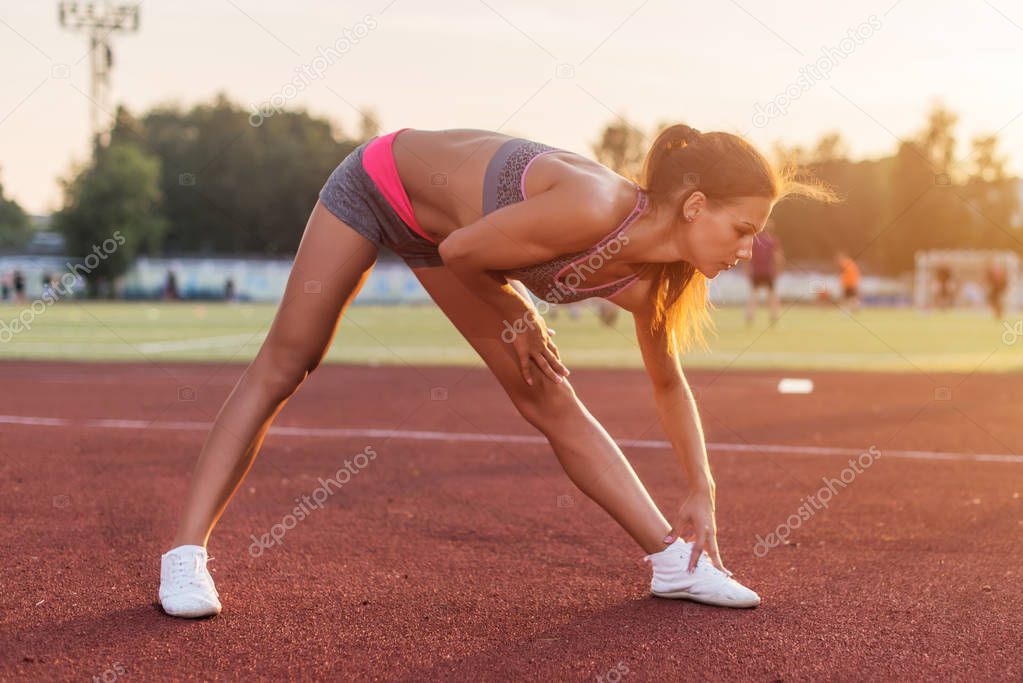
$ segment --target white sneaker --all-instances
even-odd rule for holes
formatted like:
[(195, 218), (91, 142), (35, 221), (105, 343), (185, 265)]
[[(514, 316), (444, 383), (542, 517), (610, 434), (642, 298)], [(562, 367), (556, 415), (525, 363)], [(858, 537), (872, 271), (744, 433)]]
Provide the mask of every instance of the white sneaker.
[(701, 555), (692, 574), (687, 571), (694, 543), (684, 542), (680, 537), (663, 551), (646, 556), (645, 560), (651, 563), (653, 570), (651, 589), (653, 595), (664, 598), (687, 599), (711, 605), (738, 608), (754, 607), (760, 604), (760, 597), (753, 591), (732, 579), (730, 573), (719, 570), (704, 551)]
[(165, 612), (172, 616), (187, 618), (196, 618), (219, 614), (221, 610), (221, 604), (211, 576), (207, 569), (208, 556), (205, 547), (194, 545), (185, 545), (172, 549), (161, 556), (161, 582), (159, 592), (160, 601)]

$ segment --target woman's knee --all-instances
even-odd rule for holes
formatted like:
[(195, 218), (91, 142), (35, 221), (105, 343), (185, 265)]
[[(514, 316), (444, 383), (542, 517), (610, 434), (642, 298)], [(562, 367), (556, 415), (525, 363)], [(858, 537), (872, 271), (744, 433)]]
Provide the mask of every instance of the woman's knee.
[(254, 364), (257, 378), (262, 386), (276, 397), (283, 399), (291, 395), (318, 366), (322, 358), (322, 349), (312, 349), (309, 344), (295, 337), (286, 335), (276, 336), (269, 336)]
[(518, 411), (530, 424), (542, 430), (547, 426), (563, 420), (580, 411), (581, 406), (572, 386), (567, 379), (557, 384), (545, 378), (538, 378), (531, 387), (523, 382), (521, 387), (512, 389), (509, 394)]

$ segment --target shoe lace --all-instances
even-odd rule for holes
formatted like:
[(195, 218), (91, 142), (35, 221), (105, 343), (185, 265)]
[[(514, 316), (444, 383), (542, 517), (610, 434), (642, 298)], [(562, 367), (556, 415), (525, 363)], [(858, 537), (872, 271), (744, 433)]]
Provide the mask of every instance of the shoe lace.
[(198, 554), (188, 556), (180, 555), (173, 556), (171, 564), (171, 576), (174, 584), (181, 587), (192, 586), (217, 593), (211, 577), (206, 567), (206, 563), (213, 560), (213, 557), (208, 557), (204, 563), (202, 556)]
[[(706, 552), (701, 552), (700, 556), (697, 561), (695, 571), (700, 571), (706, 573), (720, 573), (728, 577), (732, 577), (733, 573), (731, 571), (718, 569), (713, 563), (709, 556)], [(683, 552), (682, 559), (687, 560), (689, 559), (687, 554)]]

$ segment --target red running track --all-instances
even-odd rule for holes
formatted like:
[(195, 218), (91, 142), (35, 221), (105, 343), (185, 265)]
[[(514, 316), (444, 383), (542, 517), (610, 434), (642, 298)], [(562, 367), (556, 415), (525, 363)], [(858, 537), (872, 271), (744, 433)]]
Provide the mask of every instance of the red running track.
[[(235, 365), (0, 363), (0, 539), (0, 680), (284, 679), (463, 680), (899, 679), (1020, 680), (1023, 676), (1023, 466), (1019, 376), (813, 373), (813, 395), (777, 395), (778, 372), (689, 372), (700, 402), (719, 490), (719, 536), (726, 565), (765, 599), (757, 610), (734, 611), (650, 598), (641, 552), (615, 523), (572, 486), (547, 447), (516, 413), (485, 369), (327, 366), (318, 370), (279, 417), (259, 459), (213, 536), (209, 549), (225, 612), (214, 620), (186, 621), (164, 617), (156, 602), (160, 553), (167, 549), (190, 471), (207, 428), (243, 367)], [(663, 442), (645, 377), (639, 372), (578, 369), (572, 380), (583, 401), (619, 441), (668, 517), (685, 492), (681, 471)], [(756, 541), (785, 523), (826, 478), (839, 477), (850, 456), (874, 446), (881, 455), (823, 508), (792, 531), (788, 543), (755, 554)], [(250, 553), (251, 538), (265, 533), (367, 445), (379, 455), (273, 545)], [(971, 458), (977, 453), (1010, 456), (1000, 461)], [(450, 440), (452, 434), (488, 435)]]

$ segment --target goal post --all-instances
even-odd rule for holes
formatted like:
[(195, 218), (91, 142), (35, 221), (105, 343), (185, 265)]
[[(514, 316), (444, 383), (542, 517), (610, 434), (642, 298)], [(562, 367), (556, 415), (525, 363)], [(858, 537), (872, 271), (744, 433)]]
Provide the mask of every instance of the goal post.
[(944, 307), (969, 308), (986, 306), (990, 287), (988, 274), (991, 269), (1000, 269), (1005, 278), (1004, 303), (1007, 311), (1019, 310), (1021, 287), (1019, 256), (1012, 250), (956, 250), (922, 250), (915, 254), (914, 289), (914, 306), (921, 310)]

